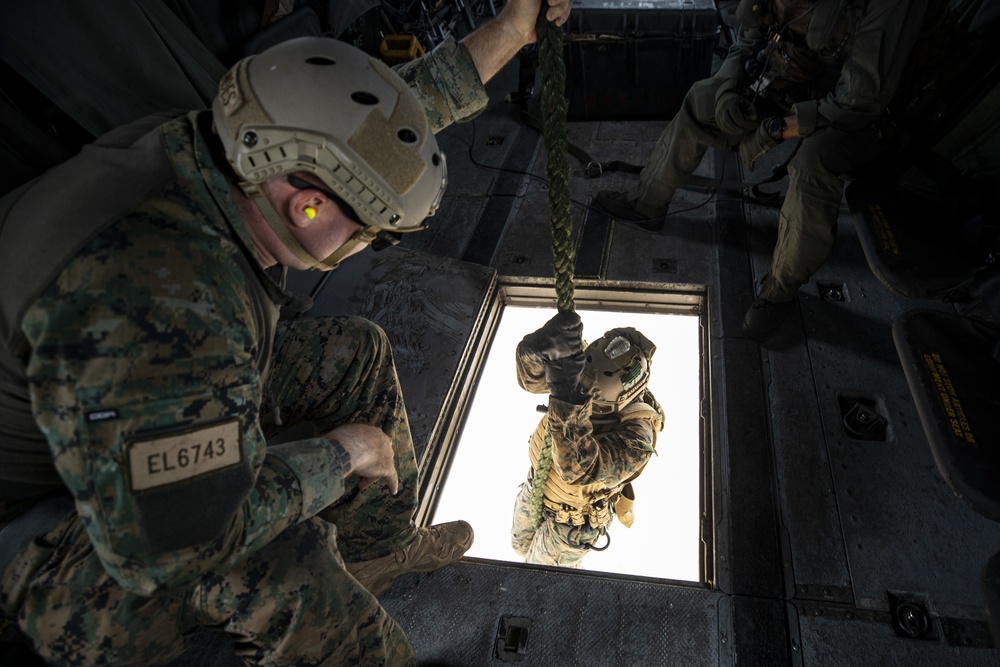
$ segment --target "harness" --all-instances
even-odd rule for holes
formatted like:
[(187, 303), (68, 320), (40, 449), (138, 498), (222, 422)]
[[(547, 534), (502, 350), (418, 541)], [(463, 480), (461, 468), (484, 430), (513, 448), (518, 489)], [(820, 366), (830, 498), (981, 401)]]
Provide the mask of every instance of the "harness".
[(751, 81), (748, 94), (769, 100), (786, 109), (799, 100), (821, 97), (834, 88), (839, 77), (857, 22), (864, 13), (864, 1), (834, 0), (830, 2), (813, 3), (802, 0), (743, 0), (737, 10), (737, 18), (743, 23), (764, 33), (766, 41), (763, 49), (744, 64)]

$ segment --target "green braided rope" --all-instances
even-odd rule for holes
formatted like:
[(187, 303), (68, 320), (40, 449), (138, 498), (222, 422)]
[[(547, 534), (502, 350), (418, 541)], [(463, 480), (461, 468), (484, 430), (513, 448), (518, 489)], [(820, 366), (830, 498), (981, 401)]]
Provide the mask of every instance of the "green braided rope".
[[(563, 312), (575, 311), (573, 279), (575, 259), (572, 244), (572, 222), (569, 191), (569, 168), (567, 158), (568, 139), (566, 129), (565, 65), (563, 58), (563, 31), (544, 17), (548, 6), (543, 2), (536, 25), (539, 43), (542, 86), (543, 137), (547, 153), (546, 173), (549, 183), (549, 201), (551, 218), (553, 263), (558, 309)], [(534, 527), (541, 526), (544, 489), (552, 463), (552, 445), (551, 426), (547, 423), (544, 440), (532, 480), (532, 493), (530, 501), (530, 518)]]
[(568, 139), (566, 129), (565, 64), (563, 60), (563, 31), (545, 18), (546, 5), (543, 1), (536, 27), (539, 42), (542, 89), (543, 136), (547, 154), (546, 175), (549, 182), (549, 198), (552, 232), (552, 245), (557, 304), (560, 311), (575, 311), (574, 299), (573, 278), (575, 259), (572, 244), (572, 224), (569, 189), (569, 169), (567, 157)]
[(547, 422), (544, 440), (537, 465), (535, 468), (532, 483), (532, 492), (529, 509), (531, 522), (535, 529), (541, 525), (543, 517), (542, 512), (545, 483), (548, 477), (552, 462), (552, 445), (551, 429)]

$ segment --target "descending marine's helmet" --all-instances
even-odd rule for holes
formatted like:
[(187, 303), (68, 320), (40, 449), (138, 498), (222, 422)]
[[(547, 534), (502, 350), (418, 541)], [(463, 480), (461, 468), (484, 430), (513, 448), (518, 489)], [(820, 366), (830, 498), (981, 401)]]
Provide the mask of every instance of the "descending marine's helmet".
[[(446, 166), (420, 102), (399, 76), (382, 63), (348, 44), (333, 39), (306, 37), (283, 42), (258, 55), (241, 60), (221, 79), (219, 92), (213, 104), (213, 119), (227, 158), (241, 180), (240, 187), (253, 199), (281, 241), (301, 259), (319, 269), (330, 270), (359, 243), (368, 243), (382, 231), (399, 232), (420, 230), (425, 217), (435, 214), (446, 185)], [(365, 230), (328, 258), (312, 258), (298, 243), (256, 185), (277, 175), (310, 172), (356, 213)]]
[(581, 384), (593, 397), (593, 412), (598, 413), (608, 413), (620, 410), (641, 395), (648, 385), (651, 359), (657, 347), (636, 328), (616, 328), (606, 332), (603, 337), (588, 345), (585, 351), (586, 361)]

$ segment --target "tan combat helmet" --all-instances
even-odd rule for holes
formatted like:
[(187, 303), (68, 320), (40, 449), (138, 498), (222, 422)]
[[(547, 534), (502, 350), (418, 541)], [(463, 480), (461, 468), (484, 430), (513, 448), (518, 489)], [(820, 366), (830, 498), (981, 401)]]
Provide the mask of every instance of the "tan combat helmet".
[(593, 396), (593, 413), (604, 414), (619, 411), (642, 394), (649, 382), (651, 359), (657, 347), (640, 332), (632, 327), (612, 329), (585, 348), (586, 361), (581, 382), (583, 389)]
[[(255, 203), (279, 238), (299, 259), (321, 270), (333, 270), (350, 251), (386, 232), (418, 231), (426, 217), (435, 214), (447, 182), (445, 162), (420, 102), (399, 76), (378, 60), (345, 43), (333, 39), (307, 37), (286, 41), (260, 54), (239, 61), (223, 78), (212, 108), (215, 128), (223, 144), (226, 156), (241, 181), (239, 186)], [(351, 209), (365, 229), (327, 258), (314, 258), (302, 248), (257, 185), (277, 175), (306, 172), (314, 175)]]

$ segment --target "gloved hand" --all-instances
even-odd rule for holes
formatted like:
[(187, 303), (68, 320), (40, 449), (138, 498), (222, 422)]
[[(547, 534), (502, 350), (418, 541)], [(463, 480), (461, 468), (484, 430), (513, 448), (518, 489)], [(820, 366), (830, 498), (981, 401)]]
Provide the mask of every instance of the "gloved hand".
[(550, 396), (567, 403), (582, 404), (586, 402), (588, 395), (580, 391), (579, 382), (587, 360), (583, 350), (578, 349), (575, 353), (569, 356), (546, 362), (545, 368), (546, 380), (549, 388)]
[(569, 357), (577, 352), (581, 352), (582, 344), (582, 322), (578, 314), (574, 312), (559, 312), (537, 331), (524, 337), (520, 345), (522, 352), (538, 361), (549, 362)]
[(744, 138), (739, 145), (739, 153), (741, 158), (748, 168), (753, 170), (756, 161), (769, 151), (776, 146), (779, 142), (771, 136), (770, 132), (766, 126), (767, 124), (765, 119), (758, 127), (756, 132)]
[(757, 123), (757, 114), (750, 101), (740, 95), (737, 91), (737, 84), (733, 78), (723, 83), (716, 92), (715, 107), (715, 120), (720, 129), (727, 134), (736, 135), (744, 134), (754, 128)]

